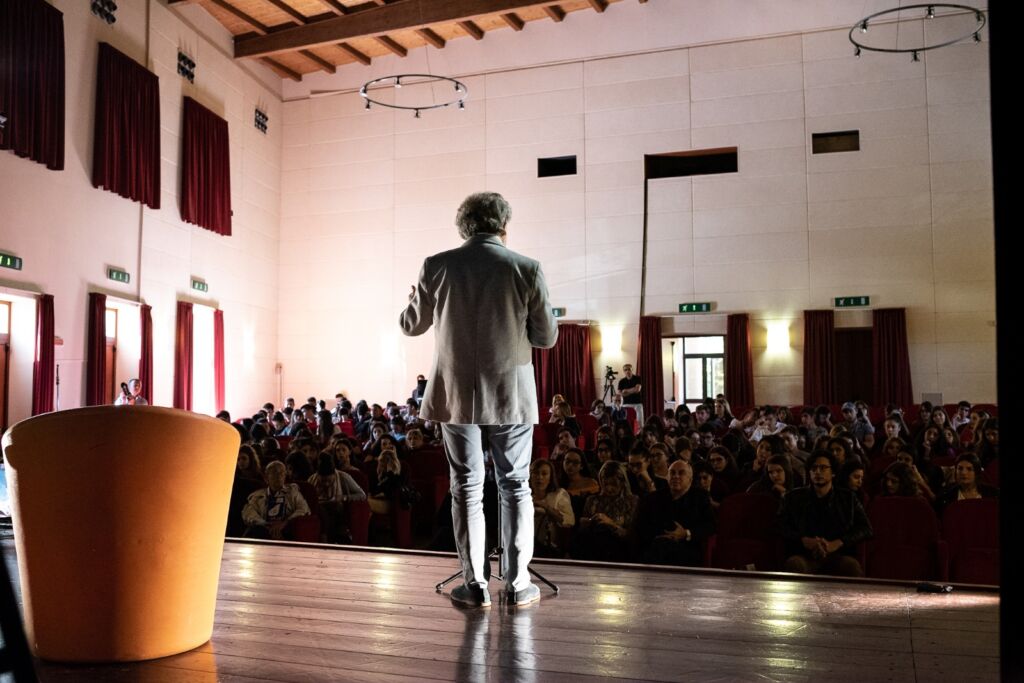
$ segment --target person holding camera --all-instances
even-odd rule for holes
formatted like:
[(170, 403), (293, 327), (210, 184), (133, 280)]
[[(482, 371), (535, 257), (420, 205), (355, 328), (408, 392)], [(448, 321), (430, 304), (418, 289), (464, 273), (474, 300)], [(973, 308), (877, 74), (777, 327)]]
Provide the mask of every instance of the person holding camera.
[(126, 383), (121, 384), (121, 392), (115, 400), (115, 405), (148, 405), (148, 401), (141, 395), (142, 387), (141, 381), (137, 378), (132, 378)]
[(623, 402), (626, 407), (633, 408), (636, 412), (638, 426), (642, 428), (644, 424), (644, 415), (641, 376), (633, 374), (632, 365), (626, 363), (623, 367), (623, 378), (618, 381), (618, 389), (623, 398)]

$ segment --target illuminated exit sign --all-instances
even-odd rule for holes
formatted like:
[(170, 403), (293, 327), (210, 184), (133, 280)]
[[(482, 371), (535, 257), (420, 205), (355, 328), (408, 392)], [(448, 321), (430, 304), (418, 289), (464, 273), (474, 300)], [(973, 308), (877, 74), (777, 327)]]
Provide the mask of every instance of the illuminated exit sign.
[(192, 280), (192, 289), (204, 293), (208, 292), (209, 288), (208, 284), (204, 281), (194, 278)]
[(0, 253), (0, 267), (16, 270), (21, 270), (23, 265), (23, 258), (4, 253)]
[(107, 274), (108, 279), (118, 282), (126, 284), (130, 282), (130, 276), (128, 272), (116, 268), (108, 267)]
[(711, 303), (681, 303), (679, 306), (679, 313), (706, 313), (711, 311), (712, 305)]
[(552, 312), (553, 316), (557, 318), (560, 317), (564, 317), (566, 314), (566, 308), (552, 308)]
[(870, 296), (856, 296), (854, 297), (836, 297), (834, 300), (836, 308), (855, 307), (862, 307), (870, 305)]

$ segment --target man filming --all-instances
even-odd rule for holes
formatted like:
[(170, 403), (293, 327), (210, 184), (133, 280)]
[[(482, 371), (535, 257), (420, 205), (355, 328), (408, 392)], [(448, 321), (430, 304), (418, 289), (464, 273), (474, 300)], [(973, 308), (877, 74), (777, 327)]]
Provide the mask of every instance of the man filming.
[(115, 405), (148, 405), (148, 401), (141, 395), (142, 385), (141, 381), (136, 378), (132, 378), (126, 383), (121, 384), (121, 392), (115, 400)]
[(618, 389), (623, 398), (623, 402), (626, 407), (632, 408), (636, 411), (638, 428), (642, 429), (644, 425), (644, 412), (643, 405), (641, 376), (633, 374), (632, 365), (626, 363), (623, 367), (624, 377), (618, 381)]

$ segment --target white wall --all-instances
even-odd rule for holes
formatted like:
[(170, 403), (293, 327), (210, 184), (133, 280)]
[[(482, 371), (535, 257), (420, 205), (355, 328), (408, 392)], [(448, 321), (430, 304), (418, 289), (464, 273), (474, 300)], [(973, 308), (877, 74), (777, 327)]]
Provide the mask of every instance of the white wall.
[[(928, 53), (919, 64), (901, 56), (853, 55), (844, 28), (819, 29), (854, 22), (848, 3), (826, 3), (838, 11), (795, 15), (810, 27), (787, 35), (686, 47), (689, 28), (675, 38), (680, 49), (607, 58), (611, 52), (671, 41), (669, 27), (708, 26), (726, 35), (721, 4), (617, 3), (601, 17), (581, 12), (576, 27), (529, 26), (519, 37), (496, 32), (475, 46), (454, 41), (442, 52), (425, 49), (407, 61), (344, 69), (285, 86), (286, 95), (312, 88), (348, 87), (389, 69), (407, 71), (431, 58), (436, 72), (469, 74), (474, 52), (490, 73), (465, 77), (471, 97), (466, 111), (425, 112), (421, 119), (383, 109), (365, 110), (355, 93), (285, 102), (281, 347), (286, 393), (332, 393), (340, 388), (376, 401), (404, 398), (416, 374), (429, 368), (432, 338), (398, 339), (395, 321), (424, 256), (459, 243), (452, 224), (457, 203), (469, 192), (486, 188), (504, 193), (514, 207), (509, 246), (543, 261), (555, 305), (568, 308), (567, 318), (599, 321), (595, 371), (635, 358), (642, 260), (643, 154), (736, 145), (739, 149), (739, 173), (651, 182), (646, 313), (672, 316), (681, 301), (714, 301), (713, 315), (665, 317), (665, 333), (724, 333), (727, 312), (751, 312), (756, 400), (763, 402), (802, 402), (802, 310), (831, 307), (833, 296), (871, 295), (873, 307), (907, 307), (915, 394), (942, 392), (945, 400), (995, 400), (994, 293), (986, 46), (969, 43)], [(862, 133), (859, 153), (810, 155), (811, 133), (854, 128)], [(536, 179), (536, 157), (577, 154), (580, 173), (571, 177)], [(768, 324), (789, 326), (792, 348), (769, 356), (766, 341)], [(871, 325), (869, 311), (839, 312), (839, 326)], [(783, 31), (755, 5), (764, 33)], [(757, 34), (757, 21), (734, 23), (733, 33)], [(561, 63), (502, 71), (524, 60)], [(324, 283), (330, 293), (312, 295), (314, 283)], [(944, 24), (928, 26), (936, 39)]]
[[(277, 356), (277, 273), (280, 190), (281, 115), (279, 81), (259, 65), (235, 63), (227, 50), (231, 37), (191, 9), (184, 11), (213, 36), (207, 39), (177, 15), (156, 1), (120, 2), (116, 24), (108, 26), (90, 14), (88, 3), (52, 0), (65, 16), (66, 74), (66, 170), (56, 173), (6, 152), (0, 155), (0, 249), (24, 257), (24, 270), (0, 272), (0, 284), (16, 290), (40, 291), (54, 294), (56, 334), (65, 342), (55, 350), (61, 378), (61, 409), (81, 405), (84, 395), (87, 292), (96, 291), (152, 304), (154, 329), (154, 402), (171, 405), (175, 300), (190, 297), (190, 275), (204, 277), (211, 287), (208, 300), (224, 310), (228, 409), (251, 411), (251, 406), (274, 394), (273, 366)], [(161, 210), (154, 211), (90, 185), (97, 42), (105, 40), (138, 61), (147, 64), (160, 77), (162, 182)], [(180, 221), (178, 209), (180, 112), (184, 93), (194, 97), (229, 121), (232, 177), (233, 236), (228, 239)], [(31, 405), (31, 358), (26, 383), (23, 371), (11, 385), (11, 422), (28, 416)], [(194, 86), (175, 74), (179, 46), (192, 54), (198, 64)], [(266, 137), (253, 129), (253, 112), (256, 105), (267, 108), (271, 125)], [(108, 264), (130, 271), (132, 282), (126, 286), (105, 279)], [(122, 329), (138, 327), (138, 307), (130, 306), (120, 312)], [(121, 367), (119, 371), (135, 376), (138, 371)]]

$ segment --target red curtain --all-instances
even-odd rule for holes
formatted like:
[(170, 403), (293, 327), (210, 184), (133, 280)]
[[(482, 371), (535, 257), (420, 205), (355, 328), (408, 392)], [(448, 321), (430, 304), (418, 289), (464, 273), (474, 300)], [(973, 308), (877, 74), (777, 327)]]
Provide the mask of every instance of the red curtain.
[(214, 383), (215, 405), (218, 412), (225, 409), (225, 375), (224, 352), (224, 331), (223, 310), (214, 310)]
[(228, 123), (190, 97), (185, 97), (182, 128), (181, 217), (183, 221), (201, 226), (222, 235), (231, 236), (230, 160)]
[(755, 405), (749, 323), (749, 315), (745, 313), (730, 314), (727, 319), (725, 393), (732, 407), (750, 408)]
[(64, 166), (65, 126), (65, 60), (63, 14), (43, 0), (6, 0), (0, 3), (0, 113), (7, 117), (6, 125), (0, 132), (0, 149), (10, 149), (17, 155), (43, 164), (51, 170), (62, 170)]
[(139, 376), (142, 386), (142, 394), (149, 405), (153, 405), (153, 391), (152, 387), (153, 373), (153, 338), (151, 306), (142, 303), (140, 308), (141, 328), (141, 350), (139, 366)]
[(834, 310), (804, 310), (804, 365), (803, 390), (804, 404), (812, 406), (822, 404), (829, 405), (835, 403), (836, 397), (835, 363), (836, 359), (834, 325)]
[(192, 410), (193, 354), (193, 311), (191, 303), (178, 301), (177, 307), (175, 346), (175, 366), (174, 373), (173, 406), (179, 409)]
[(92, 179), (94, 187), (101, 187), (124, 197), (141, 202), (155, 209), (160, 209), (160, 119), (159, 82), (157, 76), (108, 44), (100, 42), (97, 72), (97, 86), (95, 114), (93, 172)]
[(661, 318), (656, 316), (642, 316), (640, 320), (640, 326), (637, 353), (636, 374), (640, 376), (641, 380), (644, 413), (646, 417), (656, 415), (661, 416), (664, 410), (664, 386), (662, 355), (661, 330)]
[(37, 303), (35, 350), (33, 370), (33, 385), (32, 416), (54, 411), (55, 359), (54, 304), (52, 295), (41, 294)]
[(907, 339), (905, 309), (874, 309), (873, 314), (873, 330), (872, 334), (874, 403), (880, 405), (891, 402), (899, 405), (908, 406), (914, 403), (912, 387), (908, 343)]
[(571, 405), (589, 408), (590, 402), (594, 400), (595, 394), (589, 325), (558, 324), (559, 335), (555, 346), (550, 349), (533, 349), (533, 359), (539, 406), (549, 406), (553, 394), (562, 394)]
[(86, 405), (103, 405), (109, 401), (109, 397), (105, 396), (106, 354), (106, 295), (99, 293), (89, 293), (86, 380)]

